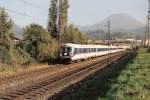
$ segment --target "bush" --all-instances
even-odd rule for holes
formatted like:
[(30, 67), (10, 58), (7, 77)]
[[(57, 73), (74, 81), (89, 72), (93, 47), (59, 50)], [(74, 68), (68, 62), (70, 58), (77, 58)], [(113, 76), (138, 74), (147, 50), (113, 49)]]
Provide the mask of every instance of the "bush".
[(32, 57), (39, 61), (46, 61), (50, 59), (53, 59), (57, 57), (56, 54), (56, 53), (58, 50), (58, 46), (56, 40), (52, 39), (49, 33), (41, 26), (37, 24), (32, 24), (28, 26), (24, 29), (24, 48), (31, 56)]
[(0, 47), (0, 61), (1, 63), (12, 64), (11, 56), (9, 51), (10, 50), (5, 47), (1, 46)]

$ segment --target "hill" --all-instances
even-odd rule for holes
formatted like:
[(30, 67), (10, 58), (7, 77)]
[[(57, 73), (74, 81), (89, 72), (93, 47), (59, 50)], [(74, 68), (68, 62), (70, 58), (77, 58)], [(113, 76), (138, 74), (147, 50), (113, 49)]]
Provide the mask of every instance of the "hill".
[(129, 33), (133, 33), (131, 34), (135, 36), (132, 37), (138, 37), (143, 38), (144, 36), (143, 34), (145, 29), (144, 28), (144, 24), (137, 20), (135, 20), (137, 19), (128, 14), (120, 13), (122, 14), (113, 14), (109, 16), (102, 21), (93, 25), (87, 26), (78, 26), (78, 28), (82, 31), (86, 33), (90, 36), (93, 36), (94, 34), (94, 38), (96, 33), (97, 35), (97, 37), (103, 37), (105, 32), (103, 31), (102, 33), (102, 30), (106, 30), (107, 28), (107, 22), (110, 21), (111, 23), (111, 32), (114, 33), (123, 33), (121, 34)]

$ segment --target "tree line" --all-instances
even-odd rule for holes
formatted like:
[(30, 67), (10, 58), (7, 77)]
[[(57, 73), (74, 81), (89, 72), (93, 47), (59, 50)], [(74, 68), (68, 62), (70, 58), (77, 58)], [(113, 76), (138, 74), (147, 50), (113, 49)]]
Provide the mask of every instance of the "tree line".
[[(64, 0), (62, 3), (62, 0), (51, 0), (50, 2), (50, 6), (49, 10), (48, 19), (47, 29), (43, 28), (44, 27), (38, 24), (34, 23), (33, 23), (23, 28), (23, 38), (20, 44), (16, 45), (13, 42), (13, 37), (14, 37), (12, 32), (13, 22), (8, 15), (4, 8), (0, 8), (0, 63), (4, 63), (14, 65), (18, 64), (21, 65), (27, 62), (37, 61), (36, 62), (50, 61), (58, 59), (59, 55), (58, 54), (59, 49), (58, 44), (58, 37), (61, 33), (61, 42), (64, 43), (83, 43), (86, 39), (86, 37), (84, 33), (80, 32), (77, 28), (72, 25), (68, 25), (68, 11), (69, 5), (68, 0)], [(61, 4), (61, 6), (57, 6)]]

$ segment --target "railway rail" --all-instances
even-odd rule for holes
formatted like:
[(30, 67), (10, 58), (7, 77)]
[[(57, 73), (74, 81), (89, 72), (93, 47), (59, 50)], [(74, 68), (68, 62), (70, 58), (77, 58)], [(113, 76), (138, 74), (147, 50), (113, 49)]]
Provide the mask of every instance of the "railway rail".
[[(20, 100), (35, 100), (40, 99), (42, 100), (52, 96), (56, 93), (57, 93), (70, 85), (78, 82), (82, 80), (86, 77), (99, 70), (103, 68), (109, 64), (108, 61), (108, 57), (110, 62), (113, 62), (117, 60), (123, 56), (127, 54), (127, 52), (121, 52), (119, 53), (111, 54), (110, 56), (106, 56), (101, 59), (101, 60), (90, 63), (89, 63), (84, 66), (73, 67), (69, 69), (64, 71), (63, 73), (55, 74), (54, 74), (50, 76), (46, 76), (41, 80), (40, 80), (37, 82), (28, 86), (21, 88), (19, 88), (1, 96), (0, 95), (0, 99), (5, 100), (13, 100), (11, 99)], [(44, 70), (42, 70), (36, 73), (35, 74), (35, 75), (39, 73), (45, 73)], [(26, 77), (26, 75), (24, 76), (20, 76), (22, 77)], [(18, 76), (17, 76), (18, 78), (20, 77)]]

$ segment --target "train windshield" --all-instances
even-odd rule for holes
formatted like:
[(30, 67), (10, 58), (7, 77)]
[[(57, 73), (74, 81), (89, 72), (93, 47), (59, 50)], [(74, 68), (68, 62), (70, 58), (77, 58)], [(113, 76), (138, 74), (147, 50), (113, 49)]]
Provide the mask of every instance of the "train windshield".
[(61, 47), (61, 52), (63, 53), (67, 53), (71, 52), (71, 47)]

